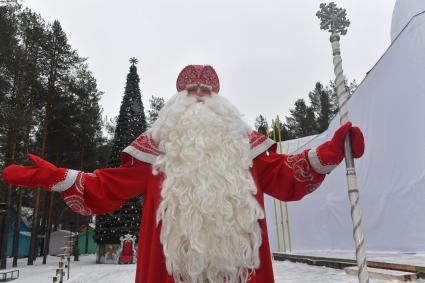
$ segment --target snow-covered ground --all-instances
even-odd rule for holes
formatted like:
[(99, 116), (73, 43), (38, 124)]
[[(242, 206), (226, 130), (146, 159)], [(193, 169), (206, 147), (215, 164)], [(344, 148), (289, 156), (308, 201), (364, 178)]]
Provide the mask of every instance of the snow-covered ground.
[[(70, 280), (64, 282), (75, 283), (133, 283), (135, 276), (135, 265), (115, 265), (95, 264), (95, 255), (80, 256), (80, 262), (71, 262)], [(275, 261), (273, 265), (276, 283), (303, 283), (310, 282), (333, 283), (357, 283), (357, 277), (346, 275), (344, 271), (329, 268), (306, 265), (301, 263), (283, 262)], [(42, 265), (39, 257), (33, 266), (26, 266), (26, 259), (19, 260), (20, 279), (11, 282), (22, 283), (46, 283), (51, 282), (57, 266), (57, 259), (49, 256), (47, 265)], [(376, 283), (397, 282), (395, 281), (371, 280)], [(425, 279), (416, 281), (424, 283)]]
[[(108, 283), (122, 283), (126, 282), (133, 283), (135, 276), (135, 265), (114, 265), (96, 264), (95, 259), (95, 255), (90, 255), (86, 256), (80, 256), (80, 260), (75, 263), (71, 257), (70, 280), (64, 280), (68, 283), (93, 283), (97, 282)], [(33, 266), (26, 266), (27, 259), (25, 258), (18, 260), (18, 265), (20, 273), (20, 278), (10, 282), (23, 283), (45, 283), (52, 282), (52, 279), (58, 266), (58, 257), (49, 256), (46, 265), (42, 265), (42, 258), (37, 258)], [(8, 267), (11, 267), (11, 262), (8, 261)], [(7, 268), (13, 270), (14, 268)]]

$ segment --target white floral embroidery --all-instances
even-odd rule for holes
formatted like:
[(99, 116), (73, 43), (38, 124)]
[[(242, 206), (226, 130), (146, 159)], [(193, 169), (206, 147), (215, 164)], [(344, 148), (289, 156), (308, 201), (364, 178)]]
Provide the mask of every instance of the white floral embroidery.
[(71, 195), (64, 197), (64, 200), (67, 205), (71, 208), (71, 210), (75, 212), (85, 216), (92, 215), (92, 210), (85, 205), (84, 200), (85, 180), (84, 176), (97, 176), (93, 173), (90, 173), (78, 172), (78, 176), (76, 177), (75, 186), (75, 193)]
[(313, 179), (313, 175), (311, 169), (311, 168), (306, 157), (304, 153), (301, 153), (297, 154), (288, 156), (285, 162), (286, 165), (293, 170), (293, 175), (296, 180), (300, 182), (305, 182), (312, 181)]
[(64, 198), (65, 203), (70, 207), (72, 211), (80, 214), (85, 216), (92, 215), (92, 213), (91, 209), (90, 209), (85, 206), (83, 197), (79, 195), (73, 194), (75, 195), (72, 195), (65, 197)]
[(84, 180), (84, 173), (82, 173), (78, 175), (75, 185), (76, 190), (82, 195), (84, 195), (84, 189), (85, 185)]

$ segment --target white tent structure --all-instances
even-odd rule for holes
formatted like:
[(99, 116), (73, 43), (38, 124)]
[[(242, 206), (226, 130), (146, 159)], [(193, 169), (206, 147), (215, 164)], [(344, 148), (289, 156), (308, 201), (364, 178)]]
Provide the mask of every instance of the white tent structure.
[(421, 0), (398, 0), (395, 5), (393, 12), (392, 20), (391, 25), (391, 41), (394, 41), (396, 38), (403, 30), (406, 27), (413, 17), (425, 11), (425, 1)]
[[(395, 7), (392, 29), (393, 41), (391, 45), (360, 85), (349, 101), (350, 117), (353, 123), (361, 127), (365, 135), (366, 149), (364, 157), (356, 162), (366, 248), (370, 251), (425, 252), (425, 129), (422, 124), (425, 120), (425, 0), (399, 0)], [(354, 245), (344, 163), (329, 175), (319, 189), (299, 202), (288, 203), (292, 237), (293, 250), (355, 250)], [(276, 229), (272, 198), (266, 197), (266, 212), (271, 246), (273, 252), (277, 251)], [(299, 152), (306, 148), (313, 148), (331, 137), (339, 125), (339, 116), (332, 121), (328, 130), (297, 150)]]

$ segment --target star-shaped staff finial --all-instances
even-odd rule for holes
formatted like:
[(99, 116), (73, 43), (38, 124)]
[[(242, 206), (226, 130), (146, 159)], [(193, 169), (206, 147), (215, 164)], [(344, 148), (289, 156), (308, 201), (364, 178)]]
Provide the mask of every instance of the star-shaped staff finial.
[(321, 21), (321, 29), (330, 31), (333, 34), (338, 34), (345, 35), (347, 32), (347, 28), (350, 24), (350, 21), (346, 17), (346, 9), (338, 8), (334, 2), (327, 3), (329, 4), (321, 3), (320, 6), (320, 10), (315, 14)]
[(135, 57), (131, 57), (129, 61), (133, 66), (138, 63), (138, 59)]

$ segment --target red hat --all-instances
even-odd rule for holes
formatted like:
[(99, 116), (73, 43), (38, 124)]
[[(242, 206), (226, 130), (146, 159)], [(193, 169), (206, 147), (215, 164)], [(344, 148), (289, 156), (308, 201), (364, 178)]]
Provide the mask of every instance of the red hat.
[(219, 81), (218, 77), (215, 71), (211, 66), (207, 65), (188, 65), (181, 71), (177, 79), (176, 86), (179, 92), (184, 90), (192, 86), (206, 86), (210, 88), (212, 92), (218, 93), (220, 88)]

